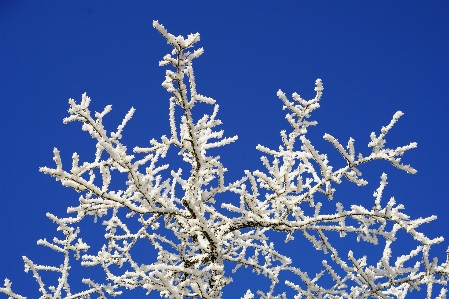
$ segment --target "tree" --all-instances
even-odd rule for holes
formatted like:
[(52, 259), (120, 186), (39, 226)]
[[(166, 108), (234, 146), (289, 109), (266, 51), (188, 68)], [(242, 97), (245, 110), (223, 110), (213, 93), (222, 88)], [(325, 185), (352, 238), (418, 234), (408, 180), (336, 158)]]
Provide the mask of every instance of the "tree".
[[(271, 280), (271, 286), (266, 290), (256, 291), (261, 298), (284, 298), (286, 294), (276, 294), (275, 286), (279, 283), (279, 273), (289, 271), (298, 276), (297, 281), (284, 281), (299, 294), (294, 298), (401, 298), (423, 286), (427, 288), (427, 297), (431, 298), (434, 287), (438, 287), (438, 298), (446, 298), (446, 286), (449, 276), (449, 258), (443, 263), (429, 256), (430, 246), (443, 242), (443, 237), (431, 239), (416, 230), (420, 225), (435, 220), (435, 216), (413, 219), (402, 212), (403, 207), (392, 198), (386, 203), (381, 201), (388, 175), (383, 174), (370, 207), (354, 204), (347, 208), (337, 202), (332, 213), (324, 212), (322, 208), (331, 203), (335, 190), (333, 186), (345, 179), (359, 186), (367, 184), (358, 168), (362, 164), (376, 160), (384, 160), (412, 175), (417, 170), (402, 163), (400, 156), (417, 146), (415, 142), (393, 149), (385, 147), (385, 136), (404, 113), (397, 111), (387, 126), (381, 128), (380, 134), (371, 133), (370, 155), (356, 154), (354, 141), (351, 137), (345, 147), (331, 135), (325, 134), (324, 139), (331, 143), (342, 156), (346, 165), (334, 171), (325, 154), (320, 154), (306, 137), (308, 127), (318, 124), (310, 119), (311, 113), (320, 106), (323, 87), (320, 78), (315, 81), (316, 97), (307, 101), (294, 92), (292, 102), (280, 89), (277, 94), (288, 111), (286, 118), (292, 129), (280, 133), (282, 142), (277, 151), (258, 144), (266, 171), (246, 171), (242, 179), (231, 183), (225, 182), (226, 169), (219, 157), (210, 155), (210, 149), (222, 147), (237, 140), (237, 136), (226, 138), (223, 131), (214, 128), (222, 123), (217, 117), (218, 107), (214, 99), (197, 94), (192, 62), (204, 52), (202, 48), (189, 52), (201, 36), (197, 33), (185, 37), (171, 35), (155, 20), (153, 25), (174, 49), (159, 62), (161, 66), (171, 65), (175, 70), (167, 70), (163, 86), (170, 94), (170, 135), (150, 140), (151, 147), (135, 147), (132, 155), (120, 141), (124, 127), (136, 111), (131, 108), (115, 132), (108, 133), (103, 125), (103, 117), (112, 110), (110, 105), (92, 115), (89, 109), (90, 98), (84, 93), (80, 104), (70, 99), (69, 115), (63, 123), (78, 121), (97, 143), (94, 161), (80, 164), (79, 154), (73, 153), (71, 170), (64, 170), (59, 151), (54, 149), (55, 168), (42, 167), (40, 171), (55, 177), (64, 186), (72, 188), (81, 194), (78, 206), (67, 208), (74, 217), (60, 217), (47, 213), (47, 217), (56, 223), (64, 235), (62, 239), (38, 240), (40, 244), (64, 255), (61, 266), (38, 265), (24, 256), (25, 270), (33, 273), (43, 298), (89, 298), (96, 293), (101, 298), (120, 295), (122, 289), (143, 288), (149, 292), (158, 291), (163, 298), (220, 298), (224, 287), (233, 281), (224, 264), (234, 264), (234, 271), (242, 266), (251, 268)], [(327, 259), (322, 262), (323, 270), (312, 277), (306, 270), (293, 266), (291, 258), (278, 252), (269, 235), (272, 231), (286, 234), (286, 243), (301, 235), (316, 249), (327, 253)], [(98, 283), (91, 279), (83, 279), (87, 289), (72, 294), (68, 277), (73, 253), (83, 266), (98, 266), (103, 268), (108, 284)], [(340, 254), (330, 238), (335, 234), (343, 237), (356, 234), (359, 241), (384, 245), (382, 257), (374, 263), (361, 253), (351, 251)], [(87, 253), (90, 246), (81, 239), (77, 223), (90, 216), (107, 219), (102, 222), (105, 227), (105, 244), (97, 254)], [(419, 244), (407, 254), (393, 258), (392, 245), (400, 232), (407, 232)], [(158, 253), (154, 260), (142, 263), (133, 259), (133, 248), (139, 242), (150, 242)], [(188, 168), (171, 171), (167, 178), (168, 164), (159, 164), (171, 147), (177, 148)], [(112, 174), (118, 172), (127, 174), (126, 190), (117, 190), (111, 184)], [(195, 120), (192, 109), (200, 103), (214, 105), (213, 112)], [(56, 286), (47, 286), (40, 275), (41, 271), (53, 271), (60, 275)], [(0, 291), (12, 298), (25, 298), (12, 291), (11, 282), (7, 279)], [(222, 194), (235, 194), (238, 200), (217, 204), (216, 198)], [(327, 275), (333, 280), (333, 284), (323, 283), (318, 279)], [(248, 290), (243, 299), (255, 298), (252, 291)], [(139, 229), (133, 230), (132, 221), (139, 222)], [(182, 112), (181, 118), (176, 117), (177, 110)]]

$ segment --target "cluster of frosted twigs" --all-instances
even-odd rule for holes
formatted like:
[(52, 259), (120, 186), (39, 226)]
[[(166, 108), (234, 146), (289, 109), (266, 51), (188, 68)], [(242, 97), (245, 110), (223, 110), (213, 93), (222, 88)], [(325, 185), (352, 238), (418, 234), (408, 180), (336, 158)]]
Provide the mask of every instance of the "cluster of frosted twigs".
[[(258, 144), (257, 149), (265, 155), (261, 159), (266, 171), (245, 171), (242, 179), (226, 185), (224, 178), (226, 168), (220, 163), (220, 156), (209, 156), (209, 149), (224, 146), (237, 140), (237, 136), (225, 139), (222, 131), (215, 128), (222, 123), (217, 117), (218, 107), (213, 99), (198, 94), (191, 62), (203, 53), (203, 48), (188, 52), (200, 38), (199, 33), (185, 37), (169, 34), (156, 20), (153, 25), (174, 49), (160, 61), (160, 66), (170, 66), (162, 85), (171, 95), (169, 102), (170, 135), (150, 140), (150, 147), (135, 147), (131, 153), (121, 142), (122, 132), (135, 110), (131, 108), (115, 132), (107, 132), (103, 125), (103, 119), (112, 106), (93, 114), (89, 111), (90, 98), (84, 93), (79, 104), (71, 98), (69, 114), (64, 123), (78, 121), (97, 143), (94, 161), (81, 163), (78, 153), (73, 153), (71, 169), (64, 168), (59, 151), (54, 149), (55, 168), (42, 167), (40, 171), (54, 177), (64, 185), (80, 192), (78, 205), (68, 208), (68, 212), (77, 216), (62, 218), (47, 214), (63, 234), (63, 239), (41, 240), (37, 242), (63, 255), (63, 263), (59, 266), (38, 265), (24, 256), (25, 270), (33, 272), (43, 299), (105, 298), (122, 294), (123, 289), (142, 288), (149, 293), (154, 291), (166, 298), (221, 298), (223, 288), (233, 281), (224, 264), (235, 264), (234, 272), (242, 266), (251, 268), (271, 281), (270, 288), (256, 291), (260, 298), (286, 298), (285, 294), (275, 294), (280, 272), (289, 271), (297, 275), (297, 280), (284, 282), (297, 293), (296, 298), (404, 298), (408, 294), (423, 287), (427, 288), (427, 298), (446, 298), (449, 264), (448, 260), (442, 263), (430, 257), (430, 246), (442, 242), (443, 238), (430, 239), (418, 231), (418, 227), (437, 217), (413, 219), (403, 213), (403, 207), (392, 199), (382, 203), (382, 194), (387, 182), (387, 174), (382, 174), (380, 185), (374, 194), (374, 202), (370, 208), (359, 205), (345, 207), (337, 202), (333, 213), (323, 213), (320, 198), (333, 198), (335, 184), (339, 184), (343, 178), (358, 185), (366, 185), (358, 166), (374, 160), (384, 160), (409, 173), (417, 172), (411, 166), (402, 164), (400, 158), (407, 150), (417, 147), (415, 143), (393, 149), (384, 147), (386, 135), (403, 113), (396, 112), (391, 121), (379, 134), (371, 133), (370, 155), (356, 154), (354, 141), (351, 137), (345, 147), (330, 134), (323, 135), (345, 159), (346, 166), (336, 169), (331, 166), (326, 155), (318, 152), (306, 137), (308, 127), (318, 124), (310, 119), (311, 113), (318, 108), (323, 89), (320, 78), (316, 82), (316, 97), (306, 101), (294, 92), (290, 101), (281, 90), (277, 94), (288, 111), (286, 118), (291, 127), (291, 132), (281, 131), (281, 144), (277, 151)], [(268, 236), (269, 231), (281, 232), (287, 235), (286, 242), (302, 235), (315, 248), (328, 254), (329, 259), (322, 262), (323, 270), (312, 277), (306, 270), (293, 266), (292, 259), (278, 252)], [(375, 264), (360, 253), (351, 251), (340, 254), (328, 236), (336, 233), (343, 237), (353, 233), (360, 241), (383, 244), (383, 255)], [(106, 284), (84, 278), (85, 290), (72, 293), (68, 276), (73, 252), (83, 266), (97, 266), (104, 269)], [(77, 223), (89, 216), (103, 219), (105, 243), (97, 253), (89, 252), (89, 245), (82, 241)], [(397, 239), (398, 231), (405, 231), (413, 237), (417, 244), (407, 255), (394, 256), (390, 245)], [(169, 149), (176, 147), (187, 166), (188, 172), (181, 169), (168, 171), (170, 164), (159, 164)], [(149, 242), (157, 253), (146, 261), (136, 260), (132, 249), (139, 242)], [(195, 120), (191, 111), (197, 103), (214, 104), (212, 113)], [(112, 181), (114, 171), (127, 174), (126, 189), (116, 190)], [(234, 193), (240, 200), (219, 205), (214, 201), (218, 193)], [(55, 285), (45, 284), (40, 273), (44, 271), (58, 272), (60, 276)], [(0, 291), (12, 298), (25, 298), (12, 291), (10, 281), (6, 279)], [(321, 284), (320, 278), (328, 274), (334, 284)], [(248, 290), (243, 299), (255, 298), (253, 292)], [(133, 220), (139, 223), (137, 230), (128, 224)]]

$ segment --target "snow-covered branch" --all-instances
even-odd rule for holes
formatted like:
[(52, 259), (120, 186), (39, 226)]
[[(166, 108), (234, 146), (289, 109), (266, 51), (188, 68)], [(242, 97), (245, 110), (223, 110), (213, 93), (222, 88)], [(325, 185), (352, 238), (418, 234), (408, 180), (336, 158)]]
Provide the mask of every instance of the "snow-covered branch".
[[(294, 93), (292, 102), (280, 89), (277, 94), (288, 111), (286, 118), (292, 129), (281, 131), (281, 143), (277, 151), (258, 144), (257, 149), (263, 153), (261, 160), (265, 170), (244, 171), (243, 179), (225, 184), (226, 168), (217, 156), (210, 155), (209, 149), (223, 147), (237, 140), (237, 136), (224, 138), (224, 130), (216, 130), (221, 123), (217, 116), (219, 107), (212, 98), (200, 95), (195, 79), (192, 62), (204, 52), (203, 48), (189, 51), (201, 39), (198, 33), (185, 37), (172, 35), (155, 20), (153, 25), (174, 49), (159, 62), (160, 66), (170, 66), (162, 85), (170, 94), (169, 111), (170, 134), (150, 141), (150, 147), (134, 147), (131, 154), (121, 140), (125, 126), (136, 111), (132, 107), (114, 132), (107, 132), (102, 121), (113, 107), (109, 104), (101, 113), (89, 111), (91, 99), (84, 93), (80, 103), (69, 100), (69, 115), (63, 123), (81, 122), (83, 128), (96, 142), (94, 159), (89, 162), (80, 162), (81, 158), (76, 152), (72, 156), (71, 168), (67, 169), (57, 148), (53, 149), (55, 167), (41, 167), (41, 171), (80, 193), (78, 205), (69, 207), (67, 212), (76, 213), (75, 217), (60, 218), (47, 214), (64, 234), (64, 239), (39, 240), (38, 244), (43, 245), (63, 255), (63, 263), (59, 266), (38, 265), (24, 257), (26, 271), (32, 272), (43, 298), (90, 298), (94, 293), (100, 297), (120, 295), (122, 289), (142, 288), (148, 293), (155, 291), (165, 298), (221, 298), (223, 288), (232, 282), (231, 274), (225, 267), (225, 263), (233, 264), (233, 273), (243, 266), (267, 277), (271, 284), (269, 289), (256, 292), (262, 298), (285, 298), (285, 294), (275, 295), (280, 273), (287, 271), (297, 275), (299, 281), (285, 281), (297, 294), (296, 298), (405, 298), (406, 294), (423, 286), (427, 288), (427, 298), (432, 298), (434, 288), (438, 287), (438, 298), (445, 298), (449, 273), (449, 259), (442, 263), (430, 257), (430, 247), (443, 241), (442, 237), (432, 239), (419, 232), (419, 226), (434, 220), (436, 216), (413, 219), (403, 212), (404, 206), (392, 199), (382, 203), (382, 196), (387, 183), (387, 175), (382, 173), (380, 185), (374, 193), (374, 202), (366, 206), (354, 204), (348, 207), (336, 202), (334, 213), (324, 212), (322, 208), (333, 199), (335, 185), (341, 183), (343, 178), (359, 186), (367, 185), (358, 166), (376, 160), (384, 160), (409, 173), (416, 173), (416, 169), (402, 163), (400, 156), (417, 146), (415, 142), (391, 149), (386, 147), (385, 137), (403, 113), (398, 110), (387, 127), (382, 127), (379, 135), (372, 133), (368, 147), (373, 148), (369, 154), (356, 153), (354, 139), (350, 138), (346, 147), (328, 133), (323, 136), (342, 156), (346, 166), (334, 169), (326, 154), (321, 153), (306, 136), (309, 127), (318, 124), (309, 117), (319, 107), (324, 85), (319, 78), (315, 83), (316, 96), (309, 101)], [(286, 242), (302, 236), (316, 249), (332, 257), (321, 262), (324, 269), (311, 278), (306, 270), (294, 266), (293, 259), (277, 251), (268, 232), (286, 233)], [(87, 278), (82, 281), (87, 288), (83, 291), (72, 295), (68, 277), (72, 251), (85, 267), (102, 267), (107, 283), (97, 283)], [(352, 251), (340, 255), (331, 240), (334, 233), (343, 238), (353, 234), (360, 241), (383, 245), (383, 256), (374, 263), (368, 256)], [(79, 238), (80, 230), (74, 226), (88, 216), (103, 219), (105, 243), (97, 252), (89, 251), (89, 246)], [(393, 258), (391, 244), (398, 239), (398, 232), (406, 232), (418, 243), (409, 253)], [(150, 242), (156, 253), (144, 262), (134, 256), (134, 247), (140, 242)], [(172, 148), (176, 148), (187, 166), (176, 170), (163, 160)], [(60, 275), (57, 286), (47, 286), (40, 275), (41, 271), (53, 271)], [(195, 104), (212, 104), (211, 112), (196, 120), (192, 114)], [(217, 204), (214, 197), (222, 193), (238, 196), (239, 200)], [(12, 298), (24, 298), (12, 291), (10, 282), (7, 278), (0, 291)], [(127, 174), (126, 189), (116, 189), (116, 172)], [(328, 275), (335, 285), (320, 284), (320, 278)], [(255, 298), (249, 289), (243, 299)]]

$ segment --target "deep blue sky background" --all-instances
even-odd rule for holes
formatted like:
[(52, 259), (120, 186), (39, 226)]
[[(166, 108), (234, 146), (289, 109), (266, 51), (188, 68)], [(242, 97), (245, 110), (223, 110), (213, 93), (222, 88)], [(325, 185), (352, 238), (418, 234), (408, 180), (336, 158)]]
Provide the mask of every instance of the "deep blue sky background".
[[(276, 93), (279, 88), (289, 95), (295, 91), (306, 98), (314, 97), (314, 79), (321, 78), (325, 87), (320, 109), (312, 116), (320, 124), (310, 130), (309, 138), (321, 152), (329, 153), (330, 163), (338, 168), (343, 162), (334, 149), (321, 138), (326, 131), (345, 144), (351, 135), (356, 141), (356, 151), (368, 154), (369, 134), (388, 124), (395, 111), (402, 110), (405, 114), (387, 137), (388, 145), (394, 147), (416, 141), (419, 148), (407, 153), (402, 160), (419, 170), (414, 176), (399, 171), (387, 163), (378, 162), (361, 168), (369, 185), (360, 189), (347, 183), (337, 186), (336, 201), (373, 206), (373, 193), (384, 170), (389, 176), (384, 202), (392, 195), (407, 208), (405, 212), (413, 217), (438, 215), (438, 220), (420, 229), (433, 237), (443, 235), (449, 238), (448, 152), (449, 72), (449, 1), (220, 1), (214, 2), (196, 1), (11, 1), (1, 0), (0, 80), (0, 279), (10, 278), (16, 291), (33, 299), (39, 295), (32, 275), (23, 273), (22, 254), (39, 263), (61, 263), (61, 256), (36, 244), (36, 239), (56, 236), (55, 227), (45, 216), (46, 211), (63, 216), (67, 206), (75, 205), (79, 195), (37, 171), (40, 166), (53, 166), (53, 146), (60, 148), (65, 166), (70, 167), (72, 152), (77, 151), (86, 161), (94, 157), (94, 143), (78, 124), (62, 125), (62, 118), (67, 116), (68, 98), (79, 100), (85, 91), (92, 99), (91, 110), (101, 111), (106, 104), (113, 104), (113, 110), (104, 123), (114, 130), (132, 105), (138, 110), (125, 129), (123, 141), (130, 147), (147, 145), (149, 140), (169, 133), (168, 116), (168, 94), (161, 86), (166, 70), (157, 63), (171, 49), (151, 24), (156, 18), (174, 35), (200, 32), (205, 54), (194, 63), (198, 93), (215, 98), (221, 107), (219, 115), (227, 136), (239, 135), (239, 141), (218, 151), (229, 171), (227, 182), (241, 177), (244, 169), (263, 169), (255, 146), (259, 143), (274, 148), (280, 143), (279, 130), (289, 128)], [(235, 277), (235, 283), (225, 289), (224, 298), (241, 298), (247, 288), (267, 287), (269, 281), (253, 276), (243, 269)], [(313, 269), (310, 245), (299, 238), (295, 243), (279, 243), (279, 250), (290, 254), (298, 266)], [(100, 222), (93, 228), (89, 219), (82, 227), (82, 237), (98, 246), (103, 234)], [(405, 252), (417, 246), (405, 237), (396, 248)], [(443, 260), (448, 245), (446, 241), (432, 252)], [(71, 278), (79, 280), (86, 275), (75, 268)], [(355, 241), (355, 236), (349, 236), (339, 245), (343, 246)], [(369, 248), (380, 255), (383, 246)], [(364, 255), (368, 249), (364, 248), (355, 255)], [(144, 292), (140, 292), (132, 298), (144, 297)], [(157, 292), (150, 298), (159, 298)]]

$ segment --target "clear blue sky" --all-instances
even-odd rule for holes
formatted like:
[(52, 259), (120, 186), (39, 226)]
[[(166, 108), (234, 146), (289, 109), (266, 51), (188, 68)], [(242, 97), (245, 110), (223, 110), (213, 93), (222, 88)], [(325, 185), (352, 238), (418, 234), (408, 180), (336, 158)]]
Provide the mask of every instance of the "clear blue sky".
[[(373, 194), (383, 171), (390, 175), (384, 201), (393, 196), (406, 207), (405, 212), (413, 217), (438, 215), (438, 220), (420, 229), (433, 237), (444, 235), (448, 239), (432, 253), (443, 259), (449, 243), (449, 196), (448, 192), (449, 98), (449, 1), (121, 1), (1, 1), (0, 81), (0, 279), (10, 278), (16, 291), (33, 298), (39, 294), (32, 275), (23, 273), (22, 254), (39, 263), (61, 263), (59, 255), (35, 243), (38, 238), (51, 238), (56, 235), (55, 226), (44, 216), (47, 211), (63, 216), (67, 206), (76, 205), (78, 194), (37, 171), (40, 166), (53, 166), (52, 149), (56, 146), (61, 150), (63, 163), (70, 166), (72, 153), (76, 151), (89, 160), (94, 154), (94, 143), (78, 124), (63, 125), (62, 120), (67, 114), (68, 98), (79, 100), (85, 91), (92, 99), (92, 109), (99, 111), (107, 104), (113, 104), (113, 112), (106, 118), (106, 125), (114, 129), (132, 105), (138, 110), (124, 131), (124, 141), (130, 147), (147, 145), (149, 140), (169, 133), (168, 116), (168, 94), (161, 86), (166, 70), (157, 63), (171, 49), (151, 24), (156, 19), (175, 35), (200, 32), (205, 54), (194, 64), (199, 93), (216, 99), (220, 106), (219, 117), (228, 136), (239, 135), (239, 141), (218, 152), (229, 171), (228, 182), (241, 176), (244, 169), (254, 170), (263, 168), (255, 147), (259, 143), (274, 148), (280, 143), (279, 130), (289, 128), (276, 93), (279, 88), (289, 95), (295, 91), (307, 98), (313, 97), (314, 79), (321, 78), (325, 87), (320, 109), (312, 117), (320, 124), (310, 130), (309, 138), (321, 152), (329, 153), (330, 164), (338, 166), (344, 163), (333, 148), (321, 138), (326, 131), (345, 144), (350, 136), (356, 140), (356, 150), (368, 154), (369, 134), (387, 124), (398, 109), (405, 113), (387, 137), (388, 145), (394, 147), (416, 141), (419, 147), (407, 153), (402, 160), (419, 170), (416, 175), (408, 175), (381, 161), (361, 168), (370, 184), (360, 189), (347, 183), (337, 186), (336, 201), (373, 205)], [(233, 284), (224, 289), (224, 299), (240, 298), (248, 287), (267, 287), (268, 281), (239, 270)], [(290, 254), (297, 265), (308, 267), (311, 246), (299, 238), (295, 243), (280, 243), (279, 250)], [(90, 220), (82, 225), (82, 237), (96, 245), (103, 234), (100, 222), (92, 229)], [(408, 237), (399, 244), (406, 250), (416, 246)], [(74, 269), (73, 280), (85, 277), (78, 269)], [(355, 242), (355, 236), (348, 236), (343, 242)], [(368, 250), (381, 251), (379, 246)], [(154, 292), (150, 298), (159, 298)]]

